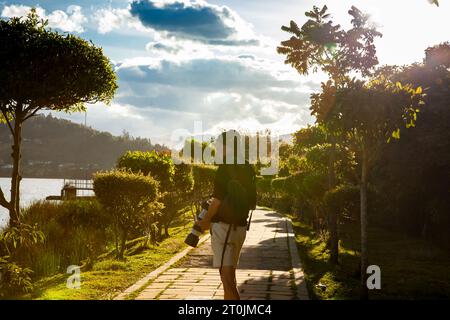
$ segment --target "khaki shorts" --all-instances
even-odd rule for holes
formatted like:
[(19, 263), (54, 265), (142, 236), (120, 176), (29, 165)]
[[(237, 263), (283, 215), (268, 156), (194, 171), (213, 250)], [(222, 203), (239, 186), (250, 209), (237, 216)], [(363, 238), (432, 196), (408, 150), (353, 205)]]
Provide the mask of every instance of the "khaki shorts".
[[(236, 268), (238, 264), (241, 250), (246, 237), (247, 226), (232, 226), (231, 228), (226, 247), (223, 260), (223, 266), (232, 266)], [(222, 257), (224, 245), (227, 233), (229, 229), (230, 225), (222, 222), (211, 223), (211, 242), (213, 253), (213, 267), (220, 268), (221, 264)]]

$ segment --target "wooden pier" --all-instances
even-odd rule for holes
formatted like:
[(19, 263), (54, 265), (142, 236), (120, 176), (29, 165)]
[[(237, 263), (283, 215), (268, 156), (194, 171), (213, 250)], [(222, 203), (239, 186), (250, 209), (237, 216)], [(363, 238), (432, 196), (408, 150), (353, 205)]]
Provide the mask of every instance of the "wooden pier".
[(60, 195), (53, 195), (46, 197), (46, 200), (62, 200), (85, 199), (90, 199), (94, 197), (94, 195), (87, 196), (85, 195), (79, 195), (78, 191), (94, 191), (93, 184), (93, 180), (88, 180), (68, 179), (64, 179), (64, 180)]

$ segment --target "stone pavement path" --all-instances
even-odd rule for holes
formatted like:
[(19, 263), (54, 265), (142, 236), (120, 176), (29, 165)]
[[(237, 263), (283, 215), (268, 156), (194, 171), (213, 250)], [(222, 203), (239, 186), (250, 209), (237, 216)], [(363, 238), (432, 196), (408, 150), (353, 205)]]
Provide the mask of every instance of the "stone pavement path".
[[(279, 299), (285, 300), (298, 299), (308, 299), (308, 296), (290, 222), (279, 214), (272, 211), (258, 209), (254, 212), (250, 230), (245, 241), (237, 271), (238, 289), (243, 300), (254, 299), (268, 300)], [(218, 270), (212, 267), (212, 254), (209, 240), (193, 250), (184, 258), (172, 267), (161, 274), (142, 290), (136, 298), (138, 300), (169, 299), (223, 299), (223, 291)]]

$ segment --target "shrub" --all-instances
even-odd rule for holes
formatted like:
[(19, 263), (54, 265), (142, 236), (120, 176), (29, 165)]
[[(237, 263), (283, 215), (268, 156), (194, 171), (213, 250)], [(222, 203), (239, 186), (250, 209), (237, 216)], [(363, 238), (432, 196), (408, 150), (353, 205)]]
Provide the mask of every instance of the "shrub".
[(23, 267), (17, 263), (15, 259), (21, 255), (17, 254), (23, 251), (25, 252), (31, 249), (34, 245), (42, 243), (44, 240), (44, 234), (38, 229), (36, 225), (31, 226), (23, 223), (19, 223), (2, 231), (0, 235), (0, 254), (5, 252), (8, 254), (0, 257), (0, 296), (9, 295), (19, 292), (28, 292), (33, 288), (31, 280), (31, 274), (34, 272), (29, 268)]
[(360, 192), (358, 187), (353, 185), (344, 184), (338, 186), (335, 188), (326, 192), (324, 196), (324, 201), (326, 210), (333, 211), (337, 213), (342, 217), (346, 219), (357, 219), (359, 212), (359, 200)]
[(273, 202), (273, 207), (277, 210), (284, 213), (291, 213), (294, 202), (294, 198), (296, 194), (296, 185), (294, 180), (291, 175), (287, 177), (284, 177), (272, 179), (271, 184), (271, 192), (275, 194), (276, 198)]
[(24, 268), (18, 265), (14, 262), (9, 261), (9, 256), (0, 257), (0, 297), (5, 297), (15, 294), (19, 291), (20, 292), (27, 292), (32, 291), (33, 287), (31, 278), (32, 270), (28, 268)]
[(112, 226), (114, 231), (117, 257), (122, 259), (126, 241), (132, 229), (141, 224), (144, 220), (146, 215), (152, 215), (159, 196), (158, 189), (158, 182), (151, 177), (140, 173), (133, 173), (122, 170), (115, 170), (108, 172), (97, 173), (94, 178), (94, 191), (99, 201), (107, 212), (111, 215), (112, 221)]
[(15, 259), (24, 265), (28, 266), (34, 270), (34, 276), (48, 276), (65, 270), (68, 265), (77, 265), (86, 260), (94, 260), (97, 255), (105, 250), (107, 239), (107, 227), (110, 217), (106, 215), (97, 201), (93, 200), (74, 200), (57, 203), (42, 201), (34, 203), (23, 211), (22, 220), (31, 225), (37, 225), (45, 237), (45, 242), (40, 245), (34, 245), (24, 250), (17, 250)]
[(271, 183), (272, 179), (268, 177), (264, 176), (257, 176), (256, 179), (257, 199), (257, 203), (260, 205), (268, 206), (272, 206), (273, 196), (271, 188)]
[(117, 168), (128, 169), (135, 173), (141, 172), (145, 175), (150, 175), (156, 179), (160, 184), (161, 197), (160, 202), (164, 205), (159, 212), (153, 216), (153, 219), (147, 219), (146, 226), (149, 235), (153, 242), (161, 239), (163, 228), (165, 231), (165, 235), (168, 236), (168, 228), (180, 209), (188, 205), (193, 185), (193, 179), (191, 166), (183, 163), (175, 166), (170, 154), (166, 152), (153, 152), (129, 151), (118, 159)]
[(136, 151), (128, 151), (118, 159), (117, 168), (122, 169), (128, 169), (135, 173), (141, 172), (144, 175), (150, 175), (155, 179), (160, 182), (160, 189), (162, 192), (166, 191), (171, 187), (175, 173), (175, 168), (170, 153), (164, 152), (158, 152), (154, 150), (150, 152)]
[(169, 236), (169, 228), (172, 222), (178, 215), (190, 202), (194, 185), (194, 179), (191, 166), (187, 164), (182, 163), (175, 165), (175, 169), (174, 180), (172, 186), (162, 199), (164, 206), (161, 217), (161, 228), (158, 230), (161, 232), (163, 226), (164, 228), (166, 237)]
[(285, 185), (286, 177), (280, 177), (282, 178), (278, 178), (272, 179), (271, 184), (271, 191), (281, 195), (282, 194), (286, 194)]
[(192, 213), (195, 214), (200, 210), (200, 205), (201, 201), (209, 196), (213, 191), (216, 169), (217, 171), (217, 167), (209, 165), (193, 165), (192, 168), (194, 182), (192, 198), (191, 199), (191, 205)]
[(193, 165), (192, 168), (194, 183), (194, 192), (199, 194), (203, 194), (203, 196), (209, 192), (211, 192), (213, 187), (216, 173), (217, 167), (208, 165)]

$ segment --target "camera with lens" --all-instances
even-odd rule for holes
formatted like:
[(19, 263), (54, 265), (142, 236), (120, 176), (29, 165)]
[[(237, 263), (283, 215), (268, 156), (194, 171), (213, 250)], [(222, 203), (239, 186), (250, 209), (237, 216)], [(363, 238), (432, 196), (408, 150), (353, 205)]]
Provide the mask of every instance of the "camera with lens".
[[(197, 247), (199, 240), (200, 235), (203, 233), (203, 230), (196, 224), (195, 223), (191, 231), (186, 238), (184, 242), (187, 244), (192, 247)], [(202, 202), (201, 207), (201, 212), (198, 214), (197, 219), (198, 221), (202, 220), (205, 216), (208, 210), (210, 203), (211, 200), (206, 200)]]

